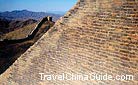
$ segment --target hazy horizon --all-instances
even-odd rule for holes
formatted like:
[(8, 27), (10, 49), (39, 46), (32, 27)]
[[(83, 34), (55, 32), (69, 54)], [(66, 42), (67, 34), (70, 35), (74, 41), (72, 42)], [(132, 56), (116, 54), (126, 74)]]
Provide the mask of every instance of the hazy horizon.
[(60, 12), (64, 13), (68, 11), (71, 7), (76, 4), (77, 0), (65, 0), (67, 1), (63, 0), (57, 0), (59, 1), (55, 0), (36, 0), (38, 1), (30, 0), (0, 0), (0, 12), (10, 11), (19, 10), (25, 10), (37, 12), (48, 12), (55, 13), (57, 12), (62, 13)]
[(25, 11), (36, 12), (42, 12), (47, 13), (58, 14), (62, 15), (66, 13), (68, 11), (46, 11), (48, 12), (40, 11), (35, 11), (24, 9), (20, 10), (16, 10), (6, 11), (0, 11), (0, 13), (8, 12), (19, 11), (23, 11), (27, 10)]

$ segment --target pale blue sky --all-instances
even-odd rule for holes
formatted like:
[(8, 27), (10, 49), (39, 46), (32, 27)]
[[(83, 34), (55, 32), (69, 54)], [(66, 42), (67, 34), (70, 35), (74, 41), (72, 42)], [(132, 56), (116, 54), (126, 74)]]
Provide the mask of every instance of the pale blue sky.
[(32, 11), (42, 12), (43, 10), (43, 12), (52, 11), (60, 11), (64, 12), (69, 10), (75, 3), (76, 5), (77, 0), (0, 0), (0, 11), (3, 11), (1, 12), (5, 11), (20, 10), (26, 9)]

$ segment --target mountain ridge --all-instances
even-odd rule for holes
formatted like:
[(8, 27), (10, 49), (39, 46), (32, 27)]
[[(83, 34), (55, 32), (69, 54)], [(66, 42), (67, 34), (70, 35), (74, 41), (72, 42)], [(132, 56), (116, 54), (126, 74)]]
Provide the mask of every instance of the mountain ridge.
[(4, 19), (0, 18), (0, 35), (2, 35), (10, 32), (16, 30), (25, 26), (31, 24), (38, 22), (38, 21), (33, 19), (19, 20), (9, 20), (2, 18)]
[(59, 19), (59, 17), (63, 16), (59, 14), (50, 13), (42, 12), (36, 12), (25, 10), (16, 10), (12, 11), (0, 12), (0, 18), (3, 18), (11, 20), (17, 20), (15, 19), (19, 20), (30, 19), (34, 19), (38, 20), (46, 16), (52, 16), (54, 21), (57, 21), (55, 20)]

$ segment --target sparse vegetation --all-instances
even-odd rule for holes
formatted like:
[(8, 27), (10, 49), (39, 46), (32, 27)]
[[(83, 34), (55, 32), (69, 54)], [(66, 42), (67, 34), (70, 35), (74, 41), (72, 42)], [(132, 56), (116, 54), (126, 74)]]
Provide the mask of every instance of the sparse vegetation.
[(24, 38), (34, 29), (37, 24), (38, 23), (33, 23), (35, 24), (28, 25), (22, 28), (19, 28), (19, 30), (16, 30), (12, 32), (8, 33), (4, 35), (3, 35), (2, 39), (19, 39)]
[[(48, 21), (44, 23), (39, 29), (39, 30), (33, 39), (25, 41), (26, 42), (18, 43), (10, 44), (4, 43), (0, 43), (0, 74), (6, 70), (18, 57), (22, 54), (31, 46), (47, 31), (47, 28), (49, 28), (53, 26), (54, 24), (54, 22), (52, 22)], [(0, 36), (4, 39), (10, 39), (8, 40), (15, 39), (19, 39), (24, 38), (29, 35), (30, 32), (34, 29), (37, 24), (38, 23), (33, 23), (35, 24), (28, 25), (24, 27), (14, 31), (6, 34), (2, 36)]]
[(13, 20), (1, 19), (0, 17), (0, 36), (3, 34), (5, 34), (16, 30), (24, 27), (25, 26), (32, 24), (37, 22), (38, 21), (33, 19), (21, 20)]

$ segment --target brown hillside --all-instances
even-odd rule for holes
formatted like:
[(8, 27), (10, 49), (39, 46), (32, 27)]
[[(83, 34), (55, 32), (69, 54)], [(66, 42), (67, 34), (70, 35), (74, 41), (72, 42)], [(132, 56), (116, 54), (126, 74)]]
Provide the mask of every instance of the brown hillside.
[[(0, 83), (3, 85), (9, 85), (7, 84), (14, 85), (138, 85), (138, 19), (138, 0), (79, 0), (77, 4), (63, 17), (58, 21), (56, 23), (39, 41), (28, 50), (4, 73), (0, 77)], [(41, 80), (39, 73), (44, 73), (48, 75), (59, 75), (63, 73), (71, 73), (78, 74), (76, 73), (87, 74), (95, 73), (98, 74), (106, 74), (111, 75), (114, 77), (117, 75), (133, 75), (135, 79), (131, 80), (88, 80), (84, 81), (82, 80), (78, 81), (68, 80), (54, 80), (50, 81), (46, 80)]]
[(0, 19), (0, 33), (1, 31), (0, 36), (2, 36), (4, 34), (11, 32), (24, 27), (27, 25), (29, 25), (37, 22), (37, 21), (32, 19), (22, 20), (12, 20)]
[[(20, 56), (38, 40), (47, 30), (47, 28), (52, 27), (54, 24), (54, 22), (53, 22), (48, 21), (44, 23), (39, 29), (39, 31), (38, 31), (33, 39), (26, 40), (22, 42), (18, 43), (4, 43), (0, 42), (0, 74), (4, 72), (10, 65), (12, 65), (13, 62)], [(30, 33), (35, 27), (37, 23), (34, 24), (25, 26), (26, 27), (21, 28), (18, 30), (8, 33), (4, 36), (3, 35), (3, 39), (14, 40), (14, 39), (18, 40), (16, 39), (20, 39), (24, 38), (30, 34)]]
[(8, 33), (2, 36), (1, 39), (19, 39), (24, 38), (34, 29), (37, 24), (38, 23), (33, 23), (35, 24), (28, 25), (22, 28), (19, 28), (19, 29)]

